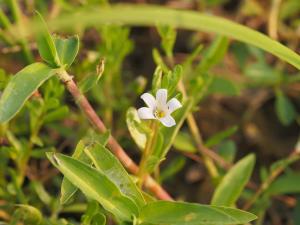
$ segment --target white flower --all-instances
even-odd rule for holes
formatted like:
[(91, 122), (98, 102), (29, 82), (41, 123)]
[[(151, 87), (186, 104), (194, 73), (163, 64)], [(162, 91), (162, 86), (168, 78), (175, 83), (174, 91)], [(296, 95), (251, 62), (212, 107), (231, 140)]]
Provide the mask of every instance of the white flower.
[(169, 127), (176, 125), (176, 123), (174, 119), (171, 115), (171, 113), (181, 107), (182, 107), (181, 103), (175, 98), (173, 98), (167, 102), (167, 89), (159, 89), (156, 94), (156, 98), (152, 95), (148, 93), (144, 93), (141, 97), (148, 107), (143, 107), (139, 109), (138, 110), (138, 114), (141, 120), (142, 119), (156, 119), (160, 121), (164, 126)]

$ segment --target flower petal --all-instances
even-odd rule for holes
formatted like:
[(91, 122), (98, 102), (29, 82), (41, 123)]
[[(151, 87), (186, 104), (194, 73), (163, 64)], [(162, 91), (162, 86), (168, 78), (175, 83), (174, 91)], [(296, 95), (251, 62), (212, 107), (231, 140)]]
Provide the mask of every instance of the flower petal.
[(159, 89), (156, 94), (156, 101), (158, 105), (160, 108), (164, 108), (166, 106), (167, 98), (167, 89)]
[(141, 98), (146, 104), (149, 108), (154, 109), (156, 106), (156, 101), (153, 95), (152, 95), (148, 93), (143, 93), (145, 94), (141, 95)]
[(147, 107), (141, 107), (143, 108), (139, 108), (137, 112), (138, 112), (138, 115), (140, 119), (155, 119), (154, 115), (153, 114), (153, 110)]
[(167, 127), (171, 127), (175, 125), (176, 125), (176, 123), (174, 119), (171, 115), (168, 115), (164, 117), (159, 119), (162, 124), (163, 122), (163, 125)]
[(171, 98), (173, 99), (169, 100), (167, 104), (169, 113), (171, 113), (179, 108), (183, 107), (182, 106), (182, 104), (175, 98)]

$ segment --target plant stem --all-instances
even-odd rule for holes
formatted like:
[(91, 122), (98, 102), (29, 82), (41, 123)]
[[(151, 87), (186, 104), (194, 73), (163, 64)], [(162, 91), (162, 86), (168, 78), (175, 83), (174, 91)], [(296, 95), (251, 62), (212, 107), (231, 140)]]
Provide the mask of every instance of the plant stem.
[(288, 156), (287, 161), (291, 162), (287, 164), (282, 164), (272, 171), (268, 178), (263, 182), (249, 202), (247, 202), (243, 208), (244, 210), (248, 210), (256, 201), (260, 195), (264, 193), (278, 176), (282, 173), (289, 164), (299, 159), (300, 157), (299, 153), (295, 152), (293, 152)]
[[(90, 122), (98, 131), (98, 132), (102, 133), (107, 131), (107, 129), (100, 118), (96, 113), (85, 96), (81, 93), (78, 87), (72, 78), (67, 72), (63, 71), (59, 75), (65, 85), (67, 89), (72, 95), (76, 102), (76, 103), (81, 109)], [(110, 136), (107, 144), (109, 148), (121, 162), (127, 170), (134, 174), (138, 174), (139, 168), (132, 159), (128, 156), (123, 148), (119, 144), (113, 136)], [(173, 200), (167, 192), (151, 177), (147, 174), (145, 181), (145, 187), (149, 189), (157, 198), (164, 200)]]
[[(208, 171), (213, 178), (218, 178), (219, 174), (217, 169), (212, 159), (216, 160), (223, 166), (228, 167), (227, 163), (216, 154), (215, 154), (204, 146), (202, 137), (200, 131), (197, 126), (194, 116), (190, 112), (187, 116), (187, 120), (189, 128), (194, 139), (198, 150), (201, 154), (203, 158), (206, 168), (207, 166)], [(182, 81), (180, 81), (178, 85), (179, 90), (183, 93), (183, 97), (187, 99), (187, 94), (184, 85)]]
[(139, 185), (141, 188), (143, 184), (145, 179), (145, 175), (147, 172), (147, 162), (153, 151), (154, 147), (153, 145), (155, 145), (158, 131), (158, 124), (156, 120), (152, 120), (150, 126), (151, 133), (149, 135), (147, 139), (146, 145), (144, 150), (142, 156), (140, 163), (138, 175), (139, 179)]
[(272, 3), (272, 5), (269, 17), (268, 26), (268, 32), (269, 36), (275, 40), (279, 39), (278, 38), (278, 21), (279, 11), (281, 3), (281, 0), (273, 0)]
[(21, 46), (23, 50), (23, 54), (26, 59), (28, 63), (30, 63), (34, 62), (34, 58), (31, 51), (30, 50), (29, 45), (27, 39), (23, 37), (24, 30), (24, 25), (22, 19), (22, 15), (20, 7), (18, 4), (19, 3), (15, 0), (9, 0), (8, 2), (11, 9), (15, 24), (16, 24), (18, 31), (21, 35), (22, 37), (19, 41), (19, 43)]

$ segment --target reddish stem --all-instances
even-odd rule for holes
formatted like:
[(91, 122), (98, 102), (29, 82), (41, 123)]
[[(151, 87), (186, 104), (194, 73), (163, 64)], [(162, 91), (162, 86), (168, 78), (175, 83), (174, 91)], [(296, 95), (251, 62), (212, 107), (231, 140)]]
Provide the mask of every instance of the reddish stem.
[[(78, 87), (75, 82), (71, 79), (64, 81), (65, 85), (76, 101), (76, 102), (90, 122), (100, 133), (107, 131), (107, 129), (102, 121), (90, 104), (87, 99), (80, 91)], [(138, 174), (139, 168), (133, 160), (129, 157), (125, 151), (119, 144), (113, 136), (110, 137), (107, 144), (109, 148), (114, 154), (121, 162), (127, 170), (134, 174)], [(169, 194), (150, 176), (148, 176), (145, 181), (145, 187), (151, 191), (157, 198), (164, 200), (173, 200)]]

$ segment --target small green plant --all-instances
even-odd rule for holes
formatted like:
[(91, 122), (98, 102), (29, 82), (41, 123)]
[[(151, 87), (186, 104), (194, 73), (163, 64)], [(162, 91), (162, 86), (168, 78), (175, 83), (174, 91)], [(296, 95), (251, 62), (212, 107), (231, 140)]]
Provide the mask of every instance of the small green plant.
[[(288, 169), (290, 165), (300, 159), (299, 146), (289, 155), (271, 165), (269, 170), (261, 168), (261, 185), (252, 184), (251, 177), (255, 168), (256, 156), (252, 152), (236, 161), (236, 143), (229, 139), (240, 128), (235, 125), (215, 134), (204, 140), (193, 114), (201, 101), (212, 94), (237, 95), (245, 88), (227, 79), (216, 76), (211, 69), (221, 62), (229, 48), (228, 36), (270, 52), (300, 69), (300, 55), (264, 35), (245, 27), (222, 19), (185, 11), (179, 11), (153, 6), (108, 6), (105, 1), (97, 13), (89, 7), (78, 10), (80, 16), (66, 15), (65, 22), (72, 18), (76, 24), (87, 26), (94, 23), (120, 22), (131, 25), (157, 25), (157, 31), (161, 41), (161, 48), (155, 48), (152, 53), (156, 68), (147, 85), (146, 78), (140, 77), (128, 85), (124, 84), (121, 76), (123, 60), (133, 49), (133, 42), (129, 39), (130, 28), (108, 24), (97, 30), (104, 41), (96, 47), (99, 51), (89, 50), (85, 60), (77, 61), (81, 41), (78, 35), (65, 38), (58, 35), (52, 35), (40, 13), (35, 12), (36, 38), (38, 52), (42, 62), (35, 62), (23, 34), (15, 38), (14, 43), (19, 43), (26, 59), (29, 64), (9, 79), (5, 71), (0, 71), (0, 88), (4, 89), (0, 99), (0, 194), (5, 206), (0, 205), (0, 215), (9, 225), (20, 224), (71, 225), (80, 224), (74, 219), (64, 219), (65, 214), (76, 212), (81, 213), (81, 224), (88, 225), (104, 224), (161, 225), (214, 225), (261, 223), (273, 196), (293, 192), (299, 192), (298, 182), (299, 174)], [(245, 75), (251, 82), (251, 88), (259, 85), (269, 88), (275, 97), (274, 109), (280, 122), (286, 127), (297, 120), (297, 109), (284, 92), (285, 85), (295, 81), (286, 75), (275, 70), (268, 65), (260, 50), (249, 46), (248, 50), (256, 61), (245, 69)], [(213, 191), (209, 205), (176, 200), (163, 188), (163, 184), (183, 169), (187, 162), (186, 157), (204, 164)], [(178, 64), (173, 53), (178, 27), (213, 32), (223, 36), (216, 36), (210, 47), (198, 46)], [(16, 28), (10, 23), (4, 12), (0, 11), (0, 21), (11, 36), (13, 29), (21, 29), (20, 14), (16, 1), (10, 0), (10, 4), (15, 18)], [(128, 146), (139, 149), (139, 166), (132, 160), (124, 148)], [(64, 147), (57, 142), (75, 142), (77, 147), (66, 149), (72, 154), (60, 153)], [(180, 156), (170, 160), (167, 166), (162, 166), (173, 146)], [(44, 187), (51, 178), (55, 188), (60, 190), (60, 198), (56, 196), (58, 190), (49, 190)], [(64, 1), (58, 1), (61, 7), (73, 11), (72, 7)], [(148, 107), (137, 107), (138, 95)], [(31, 165), (36, 160), (43, 162), (32, 171)], [(55, 175), (57, 170), (64, 175), (62, 180)], [(75, 104), (83, 113), (70, 113), (76, 110)], [(3, 40), (11, 44), (9, 38), (4, 34)], [(39, 172), (39, 167), (46, 169), (47, 173)], [(213, 5), (220, 4), (224, 1), (214, 1)], [(131, 140), (124, 134), (128, 130)], [(48, 138), (48, 132), (54, 135)], [(147, 86), (150, 92), (145, 92)], [(98, 104), (104, 107), (97, 108)]]

